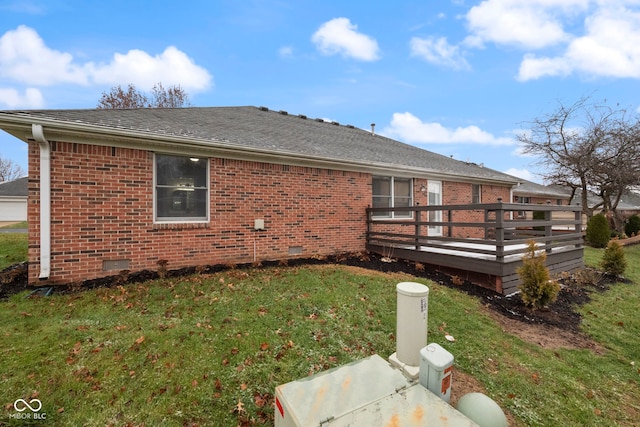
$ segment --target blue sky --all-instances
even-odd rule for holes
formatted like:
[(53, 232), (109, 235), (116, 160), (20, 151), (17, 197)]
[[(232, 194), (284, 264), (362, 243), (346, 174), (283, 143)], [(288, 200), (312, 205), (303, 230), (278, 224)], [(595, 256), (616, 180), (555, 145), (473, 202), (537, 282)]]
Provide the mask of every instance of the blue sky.
[[(585, 96), (637, 112), (640, 104), (640, 0), (436, 0), (383, 2), (331, 0), (279, 0), (133, 1), (0, 0), (0, 110), (28, 109), (94, 108), (102, 93), (117, 85), (133, 84), (144, 92), (160, 81), (165, 87), (179, 83), (188, 93), (193, 106), (261, 106), (349, 124), (368, 130), (374, 122), (376, 132), (425, 149), (536, 181), (540, 170), (533, 158), (521, 155), (515, 136), (529, 127), (528, 122)], [(27, 170), (26, 144), (0, 131), (0, 156), (14, 161)]]

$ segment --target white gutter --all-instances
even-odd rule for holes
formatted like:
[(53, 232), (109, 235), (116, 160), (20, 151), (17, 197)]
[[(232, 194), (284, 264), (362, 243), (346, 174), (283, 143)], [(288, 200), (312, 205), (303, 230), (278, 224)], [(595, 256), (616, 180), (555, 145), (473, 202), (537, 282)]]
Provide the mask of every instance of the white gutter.
[(36, 124), (32, 124), (32, 133), (35, 140), (39, 145), (40, 149), (40, 242), (40, 279), (48, 279), (51, 269), (51, 163), (51, 151), (50, 144), (44, 136), (42, 125)]

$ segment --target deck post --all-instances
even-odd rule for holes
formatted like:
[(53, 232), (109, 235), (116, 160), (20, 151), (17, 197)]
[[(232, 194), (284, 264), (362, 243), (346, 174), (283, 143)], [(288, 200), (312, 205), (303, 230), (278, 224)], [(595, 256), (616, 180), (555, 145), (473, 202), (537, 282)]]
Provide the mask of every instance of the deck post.
[(415, 215), (415, 237), (414, 235), (415, 243), (415, 248), (416, 252), (421, 250), (420, 240), (421, 224), (420, 226), (421, 216), (421, 212), (419, 208), (414, 209)]
[[(544, 230), (545, 228), (545, 236), (546, 238), (550, 238), (552, 235), (552, 225), (548, 224), (550, 225), (545, 225)], [(549, 239), (545, 239), (545, 249), (546, 253), (551, 253), (552, 250), (551, 245), (551, 240)], [(550, 222), (552, 218), (552, 212), (549, 210), (545, 211), (544, 212), (544, 218), (546, 222)], [(549, 200), (548, 199), (546, 203), (548, 207), (549, 206), (551, 205), (551, 201)]]
[[(574, 229), (576, 234), (581, 234), (582, 232), (582, 210), (576, 210), (574, 213), (575, 222)], [(578, 244), (575, 245), (575, 248), (580, 248), (582, 245), (578, 243)]]
[(366, 237), (366, 246), (370, 244), (371, 237), (370, 239), (371, 234), (372, 222), (372, 212), (370, 209), (371, 205), (367, 205), (367, 216)]
[(496, 211), (496, 224), (495, 229), (496, 251), (496, 261), (500, 262), (504, 262), (504, 223), (503, 225), (504, 217), (504, 210), (503, 205), (502, 198), (498, 198), (499, 207)]

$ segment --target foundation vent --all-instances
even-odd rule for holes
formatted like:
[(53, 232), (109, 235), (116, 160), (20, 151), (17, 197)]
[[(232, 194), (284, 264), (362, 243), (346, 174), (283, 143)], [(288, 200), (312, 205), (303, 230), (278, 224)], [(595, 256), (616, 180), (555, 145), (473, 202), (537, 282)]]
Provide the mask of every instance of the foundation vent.
[(130, 259), (120, 259), (118, 260), (103, 260), (103, 271), (115, 271), (128, 270), (130, 265)]

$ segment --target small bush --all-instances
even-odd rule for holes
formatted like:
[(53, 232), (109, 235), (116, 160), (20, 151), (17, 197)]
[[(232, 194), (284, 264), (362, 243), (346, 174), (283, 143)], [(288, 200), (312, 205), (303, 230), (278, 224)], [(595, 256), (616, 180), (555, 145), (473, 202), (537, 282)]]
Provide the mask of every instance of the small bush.
[(607, 220), (603, 214), (598, 214), (591, 217), (587, 223), (586, 238), (590, 245), (597, 248), (605, 248), (610, 239), (610, 228)]
[(537, 247), (535, 241), (530, 241), (526, 252), (523, 258), (523, 265), (517, 269), (523, 283), (519, 287), (522, 299), (525, 304), (536, 309), (542, 308), (555, 301), (560, 290), (560, 285), (555, 281), (551, 280), (548, 268), (545, 266), (546, 252), (536, 253)]
[(635, 214), (628, 218), (625, 224), (625, 233), (627, 236), (631, 236), (636, 235), (640, 232), (640, 217), (636, 214)]
[(608, 244), (604, 252), (603, 257), (601, 262), (601, 266), (606, 273), (617, 276), (623, 274), (627, 265), (623, 248), (616, 240), (611, 240)]

